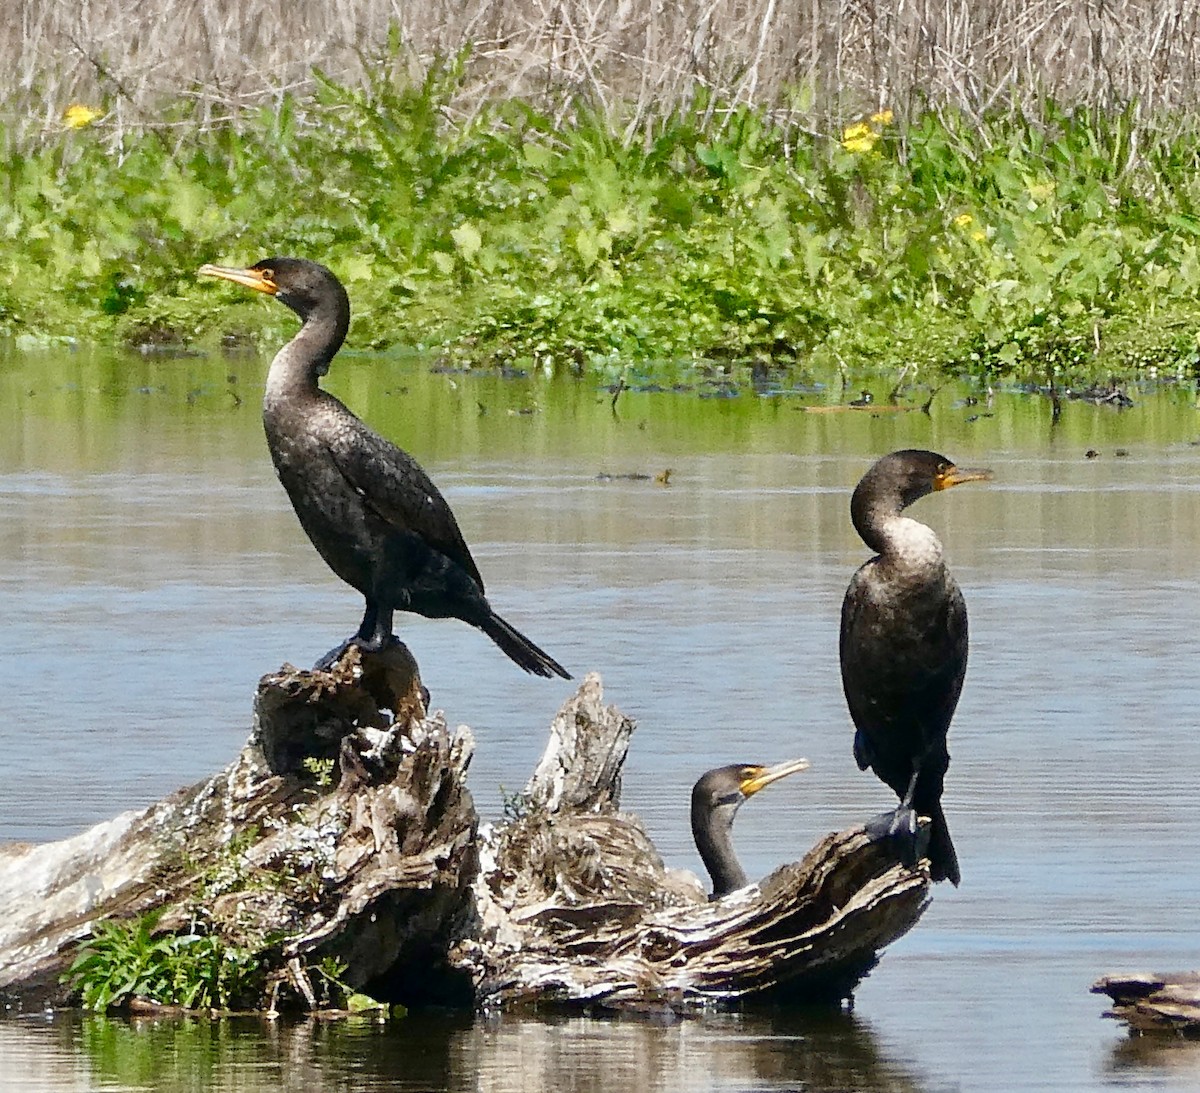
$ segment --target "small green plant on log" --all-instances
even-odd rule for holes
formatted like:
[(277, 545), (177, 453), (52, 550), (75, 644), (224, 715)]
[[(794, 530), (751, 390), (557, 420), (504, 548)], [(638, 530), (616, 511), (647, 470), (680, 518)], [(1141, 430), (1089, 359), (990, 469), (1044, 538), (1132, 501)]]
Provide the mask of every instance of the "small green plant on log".
[(500, 789), (503, 811), (503, 817), (506, 822), (513, 822), (524, 818), (529, 813), (530, 803), (528, 796), (522, 791), (509, 791), (501, 784)]
[(198, 933), (154, 935), (159, 915), (150, 914), (126, 921), (97, 923), (92, 937), (81, 944), (79, 955), (65, 975), (63, 981), (79, 992), (83, 1007), (98, 1011), (124, 1005), (135, 998), (193, 1009), (232, 1009), (252, 1004), (262, 994), (263, 976), (257, 956), (248, 950), (226, 944), (217, 935)]
[(322, 789), (329, 788), (333, 783), (333, 776), (336, 760), (332, 758), (320, 758), (308, 755), (303, 761), (303, 767), (313, 778), (315, 785)]
[(348, 967), (346, 962), (335, 957), (325, 956), (319, 963), (309, 967), (309, 976), (319, 1000), (326, 1006), (332, 1008), (346, 1007), (348, 1000), (354, 993), (353, 989), (344, 982), (344, 976)]

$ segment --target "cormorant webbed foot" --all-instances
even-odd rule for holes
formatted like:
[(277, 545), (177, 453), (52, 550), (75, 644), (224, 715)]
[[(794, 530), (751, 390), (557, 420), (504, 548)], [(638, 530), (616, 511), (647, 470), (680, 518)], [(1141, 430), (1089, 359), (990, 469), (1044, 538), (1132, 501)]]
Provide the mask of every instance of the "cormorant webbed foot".
[(313, 667), (313, 671), (328, 671), (355, 641), (355, 637), (351, 637), (330, 650), (317, 660)]
[(930, 839), (930, 824), (922, 821), (915, 810), (902, 804), (895, 809), (878, 815), (865, 824), (865, 830), (872, 841), (889, 841), (894, 844), (894, 848), (901, 863), (911, 868), (923, 857), (927, 856)]
[(384, 641), (372, 640), (367, 640), (355, 634), (323, 655), (314, 665), (313, 671), (328, 671), (345, 653), (352, 646), (357, 646), (363, 654), (382, 652), (386, 648), (394, 644), (400, 644), (399, 639), (393, 634), (389, 634)]

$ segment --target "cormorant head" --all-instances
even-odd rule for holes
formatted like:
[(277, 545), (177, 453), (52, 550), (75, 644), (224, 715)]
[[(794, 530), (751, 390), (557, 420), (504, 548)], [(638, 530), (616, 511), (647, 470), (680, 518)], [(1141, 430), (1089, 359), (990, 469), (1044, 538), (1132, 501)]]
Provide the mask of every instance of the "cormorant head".
[(770, 767), (756, 764), (734, 764), (709, 770), (695, 783), (692, 793), (692, 807), (694, 815), (698, 808), (709, 811), (730, 807), (734, 810), (747, 799), (768, 785), (789, 775), (808, 769), (811, 763), (806, 759), (796, 759)]
[(315, 376), (326, 375), (333, 356), (344, 340), (349, 326), (350, 314), (349, 299), (342, 284), (326, 266), (304, 259), (285, 257), (267, 258), (245, 269), (206, 264), (197, 272), (230, 281), (275, 297), (298, 315), (309, 329), (308, 364)]
[(334, 314), (343, 309), (348, 316), (349, 310), (348, 298), (339, 280), (327, 267), (309, 260), (289, 257), (275, 257), (262, 260), (247, 269), (209, 265), (202, 266), (198, 273), (225, 279), (273, 296), (296, 313), (302, 320), (306, 320), (320, 309), (332, 307)]
[(966, 482), (991, 479), (992, 474), (989, 470), (959, 468), (949, 459), (930, 450), (908, 449), (893, 452), (878, 459), (858, 483), (851, 501), (852, 514), (874, 508), (880, 504), (902, 510), (929, 493), (946, 489)]
[(745, 883), (741, 869), (733, 855), (729, 838), (736, 811), (744, 801), (770, 784), (791, 774), (807, 769), (810, 765), (807, 759), (797, 759), (770, 767), (751, 764), (735, 764), (708, 771), (694, 784), (691, 803), (691, 819), (693, 834), (698, 850), (713, 879), (715, 895), (720, 895)]

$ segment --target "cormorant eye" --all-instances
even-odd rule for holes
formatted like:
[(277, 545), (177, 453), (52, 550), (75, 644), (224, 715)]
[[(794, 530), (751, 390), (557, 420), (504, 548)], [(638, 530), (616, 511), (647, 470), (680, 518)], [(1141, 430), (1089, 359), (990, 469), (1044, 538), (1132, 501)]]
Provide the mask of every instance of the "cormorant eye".
[(267, 268), (259, 271), (263, 279), (267, 282), (274, 283), (274, 270)]

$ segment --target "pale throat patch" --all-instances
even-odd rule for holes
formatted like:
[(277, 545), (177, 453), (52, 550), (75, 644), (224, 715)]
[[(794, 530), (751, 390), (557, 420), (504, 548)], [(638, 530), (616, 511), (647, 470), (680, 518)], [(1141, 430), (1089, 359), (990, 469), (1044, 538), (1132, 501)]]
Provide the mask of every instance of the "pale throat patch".
[(903, 566), (922, 567), (937, 565), (943, 562), (944, 554), (941, 542), (931, 528), (912, 518), (901, 516), (889, 522), (885, 532), (892, 551), (892, 557), (896, 563)]

